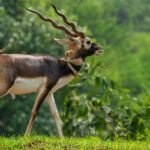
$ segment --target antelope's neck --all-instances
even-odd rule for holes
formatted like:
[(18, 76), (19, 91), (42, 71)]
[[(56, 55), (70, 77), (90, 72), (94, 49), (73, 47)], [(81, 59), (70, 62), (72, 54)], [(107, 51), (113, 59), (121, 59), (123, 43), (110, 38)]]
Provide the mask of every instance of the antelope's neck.
[(72, 69), (70, 69), (67, 63), (70, 63), (73, 68), (76, 72), (79, 72), (84, 63), (84, 61), (80, 59), (68, 60), (64, 60), (66, 59), (62, 58), (60, 59), (59, 60), (60, 68), (59, 72), (60, 70), (60, 74), (63, 78), (63, 76), (72, 75), (74, 75), (74, 71), (73, 73)]

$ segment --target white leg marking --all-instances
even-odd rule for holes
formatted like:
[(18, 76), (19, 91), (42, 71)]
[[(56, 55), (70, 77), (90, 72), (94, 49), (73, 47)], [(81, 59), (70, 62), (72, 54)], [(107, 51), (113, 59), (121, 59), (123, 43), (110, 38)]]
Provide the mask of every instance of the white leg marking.
[(56, 104), (54, 99), (53, 94), (47, 96), (47, 101), (49, 105), (50, 110), (52, 114), (52, 116), (56, 124), (58, 135), (59, 137), (63, 137), (62, 128), (61, 130), (62, 123), (61, 119), (60, 119)]

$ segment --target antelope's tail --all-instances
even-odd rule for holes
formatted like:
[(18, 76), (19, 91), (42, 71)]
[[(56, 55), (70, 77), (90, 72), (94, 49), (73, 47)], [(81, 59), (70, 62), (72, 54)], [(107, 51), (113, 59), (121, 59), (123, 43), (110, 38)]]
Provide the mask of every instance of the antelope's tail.
[(3, 54), (4, 50), (2, 48), (0, 51), (0, 55)]
[(0, 55), (4, 53), (5, 49), (5, 48), (1, 49), (0, 50)]

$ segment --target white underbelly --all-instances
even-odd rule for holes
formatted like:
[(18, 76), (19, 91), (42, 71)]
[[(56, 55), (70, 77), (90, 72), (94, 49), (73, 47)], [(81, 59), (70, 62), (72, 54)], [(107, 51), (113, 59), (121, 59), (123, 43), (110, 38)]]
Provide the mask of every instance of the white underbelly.
[[(20, 77), (16, 78), (14, 85), (9, 89), (8, 93), (13, 94), (11, 95), (16, 94), (26, 94), (30, 93), (37, 92), (41, 89), (40, 88), (44, 86), (46, 82), (46, 77), (30, 78), (25, 78)], [(55, 85), (50, 92), (51, 93), (53, 93), (67, 84), (72, 80), (74, 79), (74, 76), (72, 75), (71, 75), (64, 77), (60, 78), (56, 84)]]
[(25, 94), (29, 93), (38, 92), (41, 87), (46, 83), (46, 77), (30, 78), (25, 78), (20, 77), (16, 78), (14, 85), (10, 88), (9, 93), (12, 94)]

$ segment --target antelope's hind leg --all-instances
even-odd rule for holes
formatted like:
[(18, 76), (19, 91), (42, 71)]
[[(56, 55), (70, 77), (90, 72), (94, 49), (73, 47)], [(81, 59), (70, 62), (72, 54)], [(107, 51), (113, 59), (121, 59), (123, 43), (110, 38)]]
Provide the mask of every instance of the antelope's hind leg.
[(0, 98), (1, 98), (6, 95), (9, 89), (9, 86), (6, 85), (5, 82), (0, 82)]
[(14, 81), (10, 79), (8, 79), (8, 78), (4, 73), (0, 73), (0, 98), (6, 95), (11, 87), (12, 86), (13, 86)]

